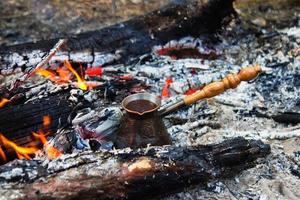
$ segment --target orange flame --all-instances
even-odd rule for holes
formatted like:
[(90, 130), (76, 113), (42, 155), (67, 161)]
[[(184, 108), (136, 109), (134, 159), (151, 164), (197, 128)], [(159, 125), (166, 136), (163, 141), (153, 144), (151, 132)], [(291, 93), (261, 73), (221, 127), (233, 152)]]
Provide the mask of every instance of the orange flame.
[(38, 68), (35, 72), (37, 74), (45, 77), (49, 79), (50, 79), (50, 80), (55, 82), (56, 80), (56, 74), (48, 70), (42, 68)]
[(3, 160), (6, 162), (7, 160), (6, 156), (1, 146), (0, 147), (0, 156), (2, 159)]
[(48, 158), (50, 159), (54, 159), (60, 157), (62, 154), (59, 150), (54, 147), (50, 145), (49, 144), (46, 138), (45, 134), (41, 133), (43, 132), (35, 133), (33, 131), (33, 134), (36, 138), (40, 139), (40, 140), (44, 146), (44, 148)]
[[(61, 156), (62, 154), (59, 150), (49, 144), (46, 138), (46, 135), (48, 134), (45, 134), (41, 131), (37, 132), (39, 133), (32, 132), (33, 136), (40, 140), (42, 143), (44, 147), (45, 152), (48, 158), (51, 159), (57, 158)], [(51, 119), (49, 115), (47, 115), (43, 117), (43, 123), (44, 127), (48, 127), (50, 125), (51, 121)]]
[(63, 66), (64, 67), (60, 67), (56, 70), (60, 78), (61, 83), (62, 82), (66, 82), (65, 83), (70, 81), (71, 79), (71, 75), (69, 71)]
[(10, 100), (5, 98), (2, 98), (0, 101), (0, 108), (4, 107), (9, 101), (10, 103)]
[(87, 90), (88, 89), (88, 85), (86, 83), (83, 78), (81, 78), (74, 68), (72, 66), (70, 62), (66, 60), (64, 62), (64, 66), (62, 67), (57, 68), (56, 73), (46, 69), (40, 68), (35, 71), (36, 74), (43, 76), (47, 78), (56, 83), (67, 83), (71, 80), (71, 76), (72, 74), (76, 77), (77, 81), (77, 87), (83, 90)]
[[(12, 141), (8, 139), (3, 135), (0, 132), (0, 157), (2, 160), (7, 161), (7, 158), (1, 146), (1, 145), (6, 147), (8, 148), (12, 148), (16, 153), (18, 158), (21, 159), (31, 159), (30, 155), (35, 154), (39, 151), (39, 148), (35, 145), (33, 145), (29, 147), (23, 147), (18, 145)], [(63, 154), (57, 149), (49, 144), (46, 138), (47, 133), (46, 135), (41, 131), (37, 132), (39, 133), (32, 132), (33, 136), (39, 140), (43, 145), (46, 154), (48, 158), (48, 159), (52, 159), (57, 158)], [(43, 117), (43, 123), (44, 127), (46, 127), (50, 125), (51, 121), (51, 119), (49, 115)]]
[(51, 119), (49, 115), (45, 115), (47, 116), (43, 116), (43, 125), (44, 127), (48, 127), (50, 125), (51, 121)]
[(70, 62), (66, 60), (65, 59), (64, 63), (67, 68), (74, 74), (77, 80), (77, 84), (79, 88), (83, 90), (87, 90), (88, 88), (88, 86), (86, 84), (78, 74), (75, 69), (72, 68), (74, 67), (72, 67)]
[(36, 153), (38, 150), (38, 148), (34, 147), (23, 147), (19, 146), (13, 142), (11, 141), (1, 134), (0, 135), (0, 140), (4, 146), (9, 147), (15, 150), (19, 159), (25, 159), (23, 158), (30, 159), (29, 155), (32, 154)]

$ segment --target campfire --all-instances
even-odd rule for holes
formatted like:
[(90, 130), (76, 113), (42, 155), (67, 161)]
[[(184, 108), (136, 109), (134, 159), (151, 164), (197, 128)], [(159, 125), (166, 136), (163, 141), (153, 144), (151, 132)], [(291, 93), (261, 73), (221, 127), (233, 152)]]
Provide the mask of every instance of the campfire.
[[(273, 192), (286, 198), (299, 197), (295, 185), (299, 184), (300, 152), (290, 147), (299, 145), (299, 113), (295, 110), (298, 106), (299, 46), (298, 27), (272, 30), (267, 28), (258, 33), (247, 27), (248, 23), (239, 17), (239, 9), (233, 7), (233, 0), (212, 0), (205, 2), (195, 0), (187, 2), (171, 3), (158, 10), (130, 20), (95, 31), (91, 31), (66, 38), (1, 47), (0, 53), (0, 194), (7, 199), (75, 199), (79, 198), (96, 199), (125, 199), (154, 198), (179, 199), (204, 197), (217, 199), (230, 198), (240, 199), (244, 198), (261, 199)], [(285, 178), (290, 182), (283, 186), (286, 191), (272, 191), (272, 184)]]

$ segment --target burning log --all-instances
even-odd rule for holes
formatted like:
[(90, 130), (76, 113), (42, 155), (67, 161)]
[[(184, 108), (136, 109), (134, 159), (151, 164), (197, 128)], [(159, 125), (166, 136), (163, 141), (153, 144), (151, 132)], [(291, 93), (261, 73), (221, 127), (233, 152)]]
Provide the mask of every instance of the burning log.
[[(93, 64), (97, 59), (97, 53), (101, 51), (101, 54), (114, 53), (117, 51), (122, 53), (117, 56), (120, 62), (131, 62), (130, 58), (149, 52), (153, 46), (163, 44), (173, 39), (177, 39), (188, 35), (193, 36), (197, 36), (200, 34), (210, 33), (215, 31), (222, 26), (226, 18), (235, 12), (232, 5), (233, 0), (216, 0), (202, 1), (198, 0), (186, 1), (181, 0), (171, 3), (159, 10), (134, 19), (99, 30), (88, 32), (74, 36), (70, 36), (67, 41), (68, 51), (65, 55), (70, 58), (76, 52), (83, 50), (88, 53), (87, 58), (84, 62)], [(23, 70), (29, 67), (32, 67), (38, 64), (52, 47), (57, 43), (58, 39), (51, 39), (53, 40), (42, 41), (34, 43), (29, 43), (7, 47), (0, 47), (0, 58), (1, 73), (9, 72), (14, 68), (19, 68)]]
[[(31, 132), (37, 132), (46, 128), (48, 130), (43, 130), (53, 134), (60, 126), (65, 126), (69, 123), (67, 120), (72, 110), (71, 104), (65, 100), (54, 97), (50, 97), (48, 98), (44, 98), (22, 105), (9, 105), (1, 109), (0, 110), (0, 133), (13, 142), (20, 146), (28, 146), (35, 141), (34, 136)], [(1, 147), (6, 154), (7, 159), (11, 160), (17, 157), (16, 153), (13, 149), (9, 148), (5, 148)], [(4, 159), (0, 159), (0, 165), (3, 160)], [(41, 143), (38, 143), (37, 146), (41, 146)]]
[(165, 146), (163, 147), (151, 147), (134, 151), (129, 149), (110, 151), (112, 152), (86, 152), (76, 155), (67, 155), (47, 163), (37, 160), (18, 160), (7, 164), (0, 167), (0, 193), (2, 197), (9, 199), (74, 199), (78, 198), (95, 199), (139, 199), (142, 197), (146, 199), (165, 196), (175, 192), (180, 191), (189, 186), (197, 184), (205, 186), (209, 181), (231, 177), (242, 170), (253, 166), (257, 159), (265, 156), (270, 153), (270, 146), (259, 141), (255, 140), (247, 140), (240, 138), (236, 138), (217, 144), (204, 146), (184, 147)]

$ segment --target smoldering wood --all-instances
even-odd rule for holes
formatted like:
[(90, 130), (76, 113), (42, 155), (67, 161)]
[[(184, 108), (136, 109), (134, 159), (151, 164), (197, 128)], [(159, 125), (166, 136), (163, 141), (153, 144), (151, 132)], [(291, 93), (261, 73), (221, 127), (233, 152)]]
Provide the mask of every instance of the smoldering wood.
[(135, 150), (125, 149), (108, 152), (84, 152), (80, 154), (66, 155), (53, 161), (47, 162), (36, 160), (16, 160), (0, 167), (0, 183), (1, 187), (0, 192), (1, 196), (10, 199), (74, 199), (78, 198), (93, 199), (146, 199), (165, 196), (175, 192), (181, 191), (185, 188), (196, 184), (204, 186), (210, 181), (232, 177), (244, 169), (254, 166), (258, 158), (262, 158), (266, 156), (270, 153), (270, 146), (258, 140), (246, 140), (242, 138), (234, 138), (221, 143), (204, 146), (184, 147), (165, 146), (161, 147), (152, 147)]
[[(42, 97), (36, 98), (41, 91), (46, 90), (47, 87), (36, 87), (32, 88), (20, 87), (11, 92), (7, 90), (0, 91), (0, 95), (11, 100), (5, 107), (0, 108), (0, 133), (12, 141), (22, 146), (32, 146), (35, 139), (31, 133), (40, 130), (51, 133), (56, 133), (57, 129), (68, 127), (70, 124), (71, 118), (75, 116), (76, 110), (88, 107), (92, 107), (95, 106), (82, 96), (75, 97), (78, 102), (69, 101), (71, 87), (61, 88), (54, 92), (50, 89), (47, 94)], [(103, 101), (102, 104), (111, 104), (111, 102), (119, 102), (128, 95), (128, 90), (136, 85), (143, 84), (140, 80), (135, 79), (124, 81), (120, 79), (116, 78), (111, 80), (96, 88), (101, 95), (97, 96)], [(6, 149), (3, 147), (10, 161), (11, 160), (17, 157), (15, 153), (12, 149)], [(43, 116), (49, 116), (51, 120), (50, 126), (45, 130), (43, 123)], [(0, 158), (0, 165), (4, 164)], [(115, 95), (117, 91), (119, 95)], [(34, 96), (32, 98), (27, 96)], [(24, 103), (29, 100), (30, 102)]]
[[(234, 0), (211, 0), (207, 1), (195, 0), (188, 1), (184, 0), (175, 1), (157, 11), (152, 12), (143, 16), (134, 18), (128, 21), (95, 31), (92, 31), (68, 37), (67, 48), (69, 55), (80, 50), (88, 50), (93, 56), (95, 52), (100, 52), (107, 53), (121, 50), (121, 58), (118, 62), (130, 62), (132, 58), (136, 57), (145, 53), (149, 52), (154, 45), (163, 44), (170, 40), (186, 36), (197, 36), (200, 34), (210, 33), (214, 32), (221, 27), (226, 20), (228, 16), (235, 12), (232, 5)], [(11, 46), (0, 47), (0, 69), (7, 68), (17, 68), (22, 67), (23, 69), (27, 67), (32, 67), (33, 63), (28, 61), (31, 59), (30, 53), (35, 52), (37, 61), (35, 65), (39, 62), (56, 43), (59, 39), (48, 40)], [(19, 56), (17, 63), (15, 57)]]
[[(0, 110), (0, 133), (10, 140), (22, 146), (27, 146), (31, 144), (35, 140), (31, 132), (36, 132), (39, 130), (44, 130), (43, 123), (43, 116), (49, 116), (51, 120), (51, 124), (48, 126), (46, 131), (50, 133), (54, 133), (59, 128), (68, 124), (68, 118), (72, 110), (72, 106), (71, 103), (63, 99), (63, 94), (59, 97), (55, 96), (45, 98), (37, 99), (31, 102), (25, 104), (15, 105), (10, 105), (6, 106)], [(4, 147), (2, 147), (7, 154), (9, 160), (16, 158), (16, 155), (12, 149), (7, 149)], [(1, 165), (1, 159), (0, 162)]]

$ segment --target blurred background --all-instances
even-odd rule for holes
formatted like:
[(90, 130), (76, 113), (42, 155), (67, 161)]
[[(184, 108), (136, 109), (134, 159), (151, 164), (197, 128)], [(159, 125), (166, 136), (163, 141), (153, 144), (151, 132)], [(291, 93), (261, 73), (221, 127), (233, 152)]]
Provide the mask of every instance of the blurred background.
[[(123, 21), (128, 19), (157, 9), (165, 5), (169, 2), (174, 0), (0, 0), (0, 45), (9, 45), (45, 39), (63, 37), (66, 35), (75, 34), (92, 30), (96, 30), (109, 25)], [(283, 26), (287, 23), (298, 22), (300, 17), (298, 13), (300, 6), (300, 0), (236, 0), (235, 7), (240, 16), (246, 21), (255, 26), (262, 27)], [(291, 9), (296, 10), (294, 13)], [(201, 1), (208, 1), (206, 0), (198, 0)]]

